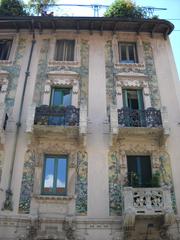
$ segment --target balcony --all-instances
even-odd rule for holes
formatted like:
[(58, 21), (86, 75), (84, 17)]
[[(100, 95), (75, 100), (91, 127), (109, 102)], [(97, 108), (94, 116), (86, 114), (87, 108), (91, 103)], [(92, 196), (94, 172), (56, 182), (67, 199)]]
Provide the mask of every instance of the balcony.
[(164, 219), (164, 225), (168, 226), (169, 225), (173, 224), (174, 220), (174, 213), (172, 208), (171, 195), (169, 187), (165, 186), (164, 187), (158, 188), (140, 188), (124, 187), (123, 193), (124, 201), (124, 227), (133, 227), (135, 223), (136, 217), (141, 218), (147, 217), (151, 217), (151, 219), (154, 217), (159, 217)]
[(68, 137), (73, 138), (78, 138), (80, 135), (83, 136), (86, 134), (87, 122), (87, 110), (86, 106), (82, 106), (79, 108), (77, 108), (73, 106), (63, 106), (57, 107), (59, 106), (54, 106), (42, 105), (36, 108), (33, 104), (29, 109), (28, 114), (26, 125), (26, 132), (41, 135), (46, 135), (48, 132), (48, 136), (57, 134), (62, 138)]
[(62, 126), (66, 127), (71, 126), (79, 126), (79, 108), (74, 107), (74, 106), (61, 107), (53, 106), (43, 105), (39, 107), (36, 107), (35, 114), (34, 123), (35, 125)]
[(123, 109), (118, 109), (118, 123), (119, 127), (134, 127), (157, 128), (162, 128), (162, 125), (161, 114), (160, 110), (156, 110), (155, 108), (149, 108), (146, 110), (133, 110), (129, 108), (121, 108)]
[(136, 136), (140, 135), (155, 137), (159, 139), (164, 141), (164, 137), (169, 135), (169, 129), (168, 125), (166, 108), (164, 106), (161, 111), (154, 108), (148, 108), (145, 110), (133, 110), (129, 108), (127, 108), (117, 109), (116, 106), (112, 106), (110, 116), (111, 132), (115, 139), (128, 136)]

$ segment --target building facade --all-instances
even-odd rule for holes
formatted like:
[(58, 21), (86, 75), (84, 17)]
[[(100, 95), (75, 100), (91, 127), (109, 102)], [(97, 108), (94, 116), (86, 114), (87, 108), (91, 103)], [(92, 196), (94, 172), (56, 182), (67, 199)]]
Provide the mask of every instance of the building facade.
[(173, 24), (164, 20), (138, 20), (102, 18), (14, 17), (0, 18), (0, 125), (1, 129), (0, 158), (0, 239), (15, 240), (31, 239), (36, 240), (52, 239), (65, 240), (138, 240), (180, 239), (180, 193), (179, 189), (180, 179), (179, 147), (180, 133), (180, 89), (176, 69), (168, 36), (173, 29)]

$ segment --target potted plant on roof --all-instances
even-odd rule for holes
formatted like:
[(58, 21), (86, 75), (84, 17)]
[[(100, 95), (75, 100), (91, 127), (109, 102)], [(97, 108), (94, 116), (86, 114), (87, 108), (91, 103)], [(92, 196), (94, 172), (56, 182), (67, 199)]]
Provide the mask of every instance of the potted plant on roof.
[(114, 17), (131, 18), (139, 18), (141, 19), (146, 17), (146, 13), (145, 13), (144, 9), (136, 5), (133, 1), (129, 0), (115, 0), (111, 5), (106, 11), (104, 15), (106, 17)]

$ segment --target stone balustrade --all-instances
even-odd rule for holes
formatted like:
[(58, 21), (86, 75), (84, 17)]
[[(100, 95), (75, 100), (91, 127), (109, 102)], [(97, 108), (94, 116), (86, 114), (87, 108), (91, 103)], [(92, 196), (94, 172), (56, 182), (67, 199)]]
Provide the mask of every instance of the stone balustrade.
[(160, 215), (160, 216), (164, 215), (164, 224), (167, 225), (171, 225), (174, 221), (174, 213), (172, 207), (171, 195), (169, 187), (165, 186), (164, 187), (158, 188), (139, 188), (125, 187), (123, 192), (124, 200), (124, 225), (126, 226), (130, 226), (134, 225), (136, 216), (156, 216)]

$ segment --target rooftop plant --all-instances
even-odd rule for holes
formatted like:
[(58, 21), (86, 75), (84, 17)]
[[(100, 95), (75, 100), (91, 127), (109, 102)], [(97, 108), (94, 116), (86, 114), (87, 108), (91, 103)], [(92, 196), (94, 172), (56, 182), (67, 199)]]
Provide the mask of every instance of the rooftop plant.
[(129, 0), (115, 0), (106, 11), (104, 15), (106, 17), (116, 17), (133, 18), (145, 18), (146, 15), (143, 9), (135, 4), (133, 1)]
[(0, 16), (26, 16), (27, 14), (28, 13), (24, 10), (24, 6), (23, 1), (19, 0), (1, 0), (0, 3)]

